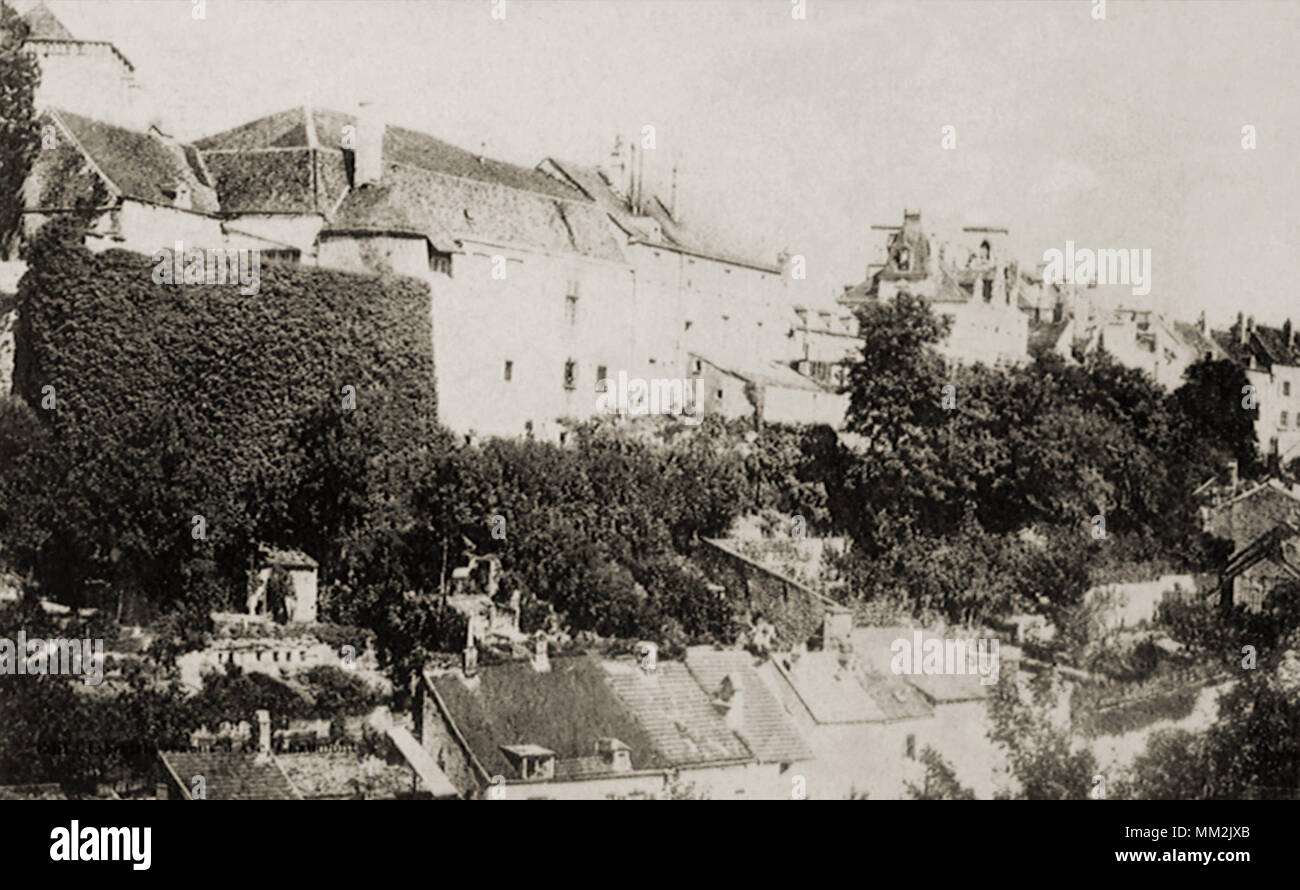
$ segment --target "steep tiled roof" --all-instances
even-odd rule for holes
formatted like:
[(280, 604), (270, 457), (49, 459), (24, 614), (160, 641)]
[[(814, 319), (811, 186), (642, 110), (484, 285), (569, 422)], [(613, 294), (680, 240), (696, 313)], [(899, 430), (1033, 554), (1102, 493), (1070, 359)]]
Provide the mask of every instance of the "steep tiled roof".
[(527, 661), (482, 666), (474, 680), (467, 682), (458, 671), (426, 676), (469, 747), (489, 775), (516, 776), (514, 769), (500, 750), (501, 745), (534, 744), (556, 752), (557, 762), (595, 755), (597, 738), (616, 737), (629, 746), (633, 769), (665, 767), (670, 765), (627, 707), (611, 689), (599, 662), (590, 656), (552, 658), (550, 672), (537, 673)]
[(1032, 317), (1029, 321), (1029, 329), (1028, 350), (1032, 354), (1042, 350), (1051, 350), (1056, 347), (1062, 335), (1070, 325), (1070, 319), (1066, 318), (1059, 321), (1035, 321)]
[(264, 545), (260, 548), (259, 556), (262, 563), (266, 565), (276, 565), (290, 567), (318, 567), (318, 562), (308, 555), (298, 550), (276, 548)]
[(343, 153), (303, 148), (298, 149), (203, 152), (203, 160), (211, 174), (223, 212), (326, 213), (336, 205), (348, 186)]
[[(215, 192), (201, 181), (183, 146), (153, 134), (135, 131), (61, 110), (50, 109), (42, 113), (42, 119), (48, 116), (62, 126), (108, 181), (109, 185), (122, 195), (153, 203), (174, 206), (174, 192), (179, 182), (189, 187), (193, 211), (216, 212), (217, 204)], [(40, 178), (42, 163), (59, 163), (53, 156), (47, 162), (43, 156), (54, 153), (40, 152), (32, 173)], [(71, 150), (60, 137), (58, 150)]]
[(1252, 356), (1260, 368), (1267, 369), (1274, 364), (1294, 366), (1300, 365), (1300, 351), (1288, 336), (1285, 329), (1256, 324), (1247, 334), (1245, 344), (1241, 341), (1240, 328), (1236, 326), (1227, 330), (1214, 331), (1212, 335), (1214, 341), (1229, 358), (1241, 365), (1248, 365)]
[(643, 671), (636, 663), (628, 661), (606, 661), (603, 665), (614, 691), (649, 734), (655, 746), (670, 764), (680, 766), (707, 762), (750, 759), (751, 754), (742, 741), (728, 729), (725, 721), (713, 704), (710, 697), (682, 663), (661, 660), (652, 672)]
[(874, 670), (858, 657), (846, 667), (841, 664), (839, 652), (813, 651), (801, 655), (797, 660), (788, 658), (781, 661), (780, 672), (797, 694), (813, 718), (820, 724), (879, 722), (928, 717), (933, 711), (919, 693), (901, 679)]
[(741, 735), (752, 752), (761, 762), (790, 762), (812, 758), (812, 753), (793, 725), (781, 704), (761, 680), (753, 665), (753, 656), (743, 650), (717, 650), (710, 647), (693, 647), (687, 651), (686, 665), (704, 690), (717, 690), (729, 674), (740, 676), (744, 692), (744, 717)]
[(1175, 333), (1185, 344), (1195, 349), (1198, 356), (1202, 356), (1209, 353), (1217, 358), (1223, 356), (1223, 351), (1208, 332), (1202, 334), (1198, 325), (1174, 320), (1172, 324)]
[(28, 39), (35, 40), (68, 41), (76, 41), (75, 37), (49, 9), (43, 2), (39, 2), (22, 16), (23, 21), (29, 26), (29, 32)]
[(787, 389), (815, 392), (835, 392), (835, 387), (823, 384), (813, 378), (804, 375), (776, 360), (770, 360), (764, 364), (744, 360), (736, 356), (729, 359), (718, 356), (697, 353), (693, 349), (689, 351), (720, 370), (739, 378), (762, 385)]
[(203, 776), (205, 797), (210, 800), (246, 800), (301, 799), (301, 795), (295, 790), (274, 756), (266, 762), (258, 762), (256, 754), (247, 752), (192, 752), (159, 752), (159, 757), (187, 791), (191, 788), (192, 776)]
[(781, 271), (772, 262), (760, 260), (733, 250), (714, 234), (694, 226), (688, 227), (675, 220), (658, 196), (651, 196), (645, 207), (645, 216), (657, 223), (658, 233), (634, 215), (626, 200), (615, 192), (603, 174), (594, 168), (548, 158), (542, 166), (550, 165), (566, 181), (571, 183), (596, 202), (632, 240), (733, 264), (745, 266), (776, 274)]
[[(913, 642), (914, 629), (899, 627), (857, 627), (853, 632), (854, 651), (864, 668), (881, 678), (905, 682), (923, 693), (929, 701), (939, 703), (983, 699), (990, 695), (992, 687), (983, 685), (979, 676), (974, 673), (976, 664), (967, 664), (968, 673), (949, 675), (905, 674), (895, 675), (890, 672), (893, 655), (892, 644), (900, 638)], [(922, 631), (922, 640), (945, 639), (942, 635), (929, 631)], [(969, 635), (961, 635), (961, 639), (969, 639)]]
[[(584, 200), (580, 192), (536, 170), (482, 156), (420, 132), (390, 125), (385, 128), (383, 151), (384, 162), (404, 164), (430, 171), (571, 200)], [(261, 118), (233, 129), (198, 140), (196, 144), (203, 150), (257, 149), (275, 147), (307, 147), (344, 148), (346, 127), (356, 128), (357, 122), (355, 116), (325, 109), (314, 109), (311, 114), (311, 134), (306, 126), (307, 114), (303, 108), (297, 107)], [(312, 132), (316, 141), (316, 146), (308, 145)]]
[(320, 751), (278, 754), (277, 759), (289, 779), (305, 798), (348, 798), (365, 793), (372, 797), (391, 797), (413, 790), (413, 773), (409, 767), (372, 760), (369, 765), (353, 751)]
[(216, 180), (224, 210), (320, 212), (331, 217), (324, 233), (401, 233), (425, 236), (439, 250), (451, 250), (457, 237), (581, 255), (620, 262), (624, 256), (599, 206), (581, 191), (539, 171), (477, 155), (426, 134), (394, 126), (384, 128), (382, 178), (378, 184), (347, 190), (351, 151), (343, 151), (349, 133), (355, 139), (356, 117), (332, 111), (295, 108), (259, 119), (196, 142)]
[(435, 246), (445, 244), (451, 236), (524, 246), (555, 252), (569, 252), (617, 262), (624, 257), (607, 225), (591, 202), (559, 200), (536, 193), (433, 172), (412, 166), (386, 163), (381, 184), (355, 190), (344, 200), (328, 230), (340, 229), (407, 230), (426, 235)]

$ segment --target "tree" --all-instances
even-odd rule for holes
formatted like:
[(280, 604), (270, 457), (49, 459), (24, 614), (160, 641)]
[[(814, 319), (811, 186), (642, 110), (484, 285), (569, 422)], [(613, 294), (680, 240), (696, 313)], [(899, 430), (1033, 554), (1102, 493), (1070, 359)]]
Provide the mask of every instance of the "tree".
[(1076, 750), (1073, 737), (1068, 727), (1053, 719), (1053, 712), (1062, 704), (1051, 675), (1045, 673), (1032, 680), (1028, 700), (1021, 697), (1016, 683), (997, 684), (989, 704), (992, 726), (988, 737), (1005, 751), (1014, 777), (1019, 788), (1007, 794), (1018, 799), (1037, 800), (1086, 799), (1092, 787), (1097, 765), (1091, 750), (1081, 747)]
[(1258, 412), (1259, 394), (1255, 393), (1244, 371), (1235, 363), (1226, 359), (1218, 360), (1204, 359), (1189, 366), (1184, 375), (1185, 382), (1171, 395), (1171, 405), (1179, 423), (1179, 431), (1187, 452), (1208, 448), (1237, 460), (1240, 471), (1244, 476), (1251, 476), (1259, 470), (1259, 454), (1255, 428)]
[(917, 800), (975, 800), (975, 795), (973, 791), (960, 785), (951, 765), (933, 748), (926, 746), (922, 751), (920, 759), (925, 768), (925, 777), (920, 787), (910, 781), (906, 783), (909, 796)]
[(35, 56), (22, 50), (29, 30), (21, 17), (6, 3), (0, 3), (0, 259), (8, 258), (13, 243), (20, 230), (24, 205), (22, 191), (40, 143), (40, 133), (35, 117), (35, 94), (41, 75)]

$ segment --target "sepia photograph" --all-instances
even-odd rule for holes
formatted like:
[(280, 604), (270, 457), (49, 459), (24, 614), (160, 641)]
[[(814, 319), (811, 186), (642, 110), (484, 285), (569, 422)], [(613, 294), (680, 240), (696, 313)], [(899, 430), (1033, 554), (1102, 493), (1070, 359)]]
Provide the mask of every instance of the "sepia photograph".
[[(150, 804), (125, 817), (86, 800), (889, 801), (866, 818), (894, 824), (875, 843), (923, 857), (936, 836), (901, 820), (901, 801), (1072, 801), (1051, 811), (980, 807), (969, 849), (1012, 831), (1037, 850), (1051, 825), (1088, 824), (1080, 865), (1252, 863), (1273, 801), (1300, 799), (1300, 305), (1276, 271), (1300, 265), (1300, 1), (1280, 0), (0, 0), (0, 800), (57, 802), (3, 813), (33, 866), (167, 873), (184, 837), (289, 831), (293, 846), (377, 843), (389, 826), (456, 825), (458, 819), (238, 812), (164, 817)], [(473, 852), (535, 836), (495, 812), (475, 817)], [(369, 853), (339, 849), (342, 866), (371, 869)]]

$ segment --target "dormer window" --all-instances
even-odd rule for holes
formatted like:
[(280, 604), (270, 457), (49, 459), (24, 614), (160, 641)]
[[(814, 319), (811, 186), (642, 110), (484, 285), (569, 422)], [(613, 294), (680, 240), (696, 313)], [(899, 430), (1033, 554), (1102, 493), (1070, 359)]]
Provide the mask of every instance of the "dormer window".
[(534, 744), (523, 744), (521, 745), (502, 745), (500, 749), (514, 768), (519, 778), (525, 780), (537, 780), (554, 779), (555, 752)]

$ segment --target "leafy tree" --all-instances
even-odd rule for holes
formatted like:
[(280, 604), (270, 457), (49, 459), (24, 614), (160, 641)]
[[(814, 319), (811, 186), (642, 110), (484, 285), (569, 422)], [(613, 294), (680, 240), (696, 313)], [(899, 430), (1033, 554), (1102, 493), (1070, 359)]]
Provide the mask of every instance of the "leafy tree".
[(22, 190), (40, 143), (40, 133), (36, 122), (34, 101), (41, 74), (35, 56), (22, 50), (29, 30), (20, 16), (6, 3), (0, 3), (0, 259), (7, 258), (14, 240), (20, 231), (24, 204)]
[(1021, 698), (1016, 684), (997, 684), (989, 705), (992, 726), (988, 737), (1005, 751), (1018, 788), (1007, 793), (1019, 799), (1041, 800), (1086, 799), (1098, 768), (1092, 752), (1086, 748), (1076, 748), (1069, 728), (1054, 720), (1052, 714), (1059, 704), (1059, 690), (1054, 687), (1050, 675), (1043, 674), (1033, 680), (1029, 700)]
[(925, 768), (925, 775), (922, 786), (918, 786), (910, 781), (906, 783), (909, 796), (917, 800), (975, 800), (975, 795), (973, 791), (960, 785), (951, 765), (933, 748), (926, 746), (922, 751), (920, 759)]
[(1255, 426), (1258, 415), (1258, 402), (1247, 402), (1249, 382), (1243, 370), (1235, 363), (1226, 359), (1217, 360), (1203, 359), (1188, 367), (1184, 375), (1185, 383), (1171, 395), (1171, 403), (1180, 425), (1180, 434), (1189, 444), (1184, 447), (1190, 451), (1196, 447), (1213, 449), (1237, 460), (1241, 474), (1253, 476), (1260, 468)]

